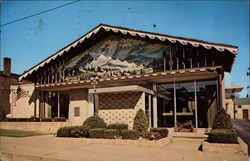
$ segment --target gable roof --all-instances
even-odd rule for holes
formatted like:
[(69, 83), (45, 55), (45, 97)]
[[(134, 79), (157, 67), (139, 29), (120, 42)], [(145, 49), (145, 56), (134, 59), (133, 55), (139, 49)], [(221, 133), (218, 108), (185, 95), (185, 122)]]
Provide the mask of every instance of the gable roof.
[(76, 47), (80, 42), (81, 44), (85, 40), (90, 38), (96, 34), (102, 29), (103, 29), (108, 32), (110, 31), (116, 33), (121, 33), (125, 35), (129, 35), (134, 37), (138, 36), (142, 38), (158, 39), (159, 40), (165, 42), (163, 41), (168, 41), (172, 43), (180, 42), (182, 45), (186, 45), (190, 44), (195, 47), (203, 46), (204, 48), (209, 49), (215, 48), (217, 50), (221, 52), (225, 51), (226, 50), (235, 55), (236, 55), (238, 51), (238, 47), (236, 46), (226, 44), (210, 42), (195, 39), (180, 37), (162, 34), (149, 32), (120, 27), (103, 24), (100, 24), (90, 31), (78, 39), (68, 45), (47, 58), (30, 69), (22, 74), (19, 78), (19, 80), (21, 80), (26, 77), (30, 74), (37, 70), (58, 57), (67, 52), (72, 48)]

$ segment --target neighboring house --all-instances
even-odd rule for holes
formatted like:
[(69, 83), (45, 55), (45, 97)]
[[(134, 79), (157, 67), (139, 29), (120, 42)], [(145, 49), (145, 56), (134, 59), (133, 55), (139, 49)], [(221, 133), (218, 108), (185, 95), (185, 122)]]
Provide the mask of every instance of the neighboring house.
[(17, 85), (18, 83), (18, 79), (19, 75), (17, 74), (11, 73), (11, 59), (6, 57), (3, 60), (3, 71), (0, 71), (0, 105), (2, 105), (4, 109), (6, 114), (10, 114), (10, 92), (11, 94), (10, 87), (12, 85)]
[(250, 98), (238, 98), (238, 93), (242, 91), (243, 87), (243, 86), (233, 84), (230, 86), (225, 88), (226, 95), (225, 104), (226, 110), (228, 114), (229, 114), (231, 118), (236, 119), (241, 119), (248, 120), (250, 117)]
[[(237, 53), (238, 48), (235, 46), (161, 34), (142, 31), (101, 24), (86, 34), (25, 72), (19, 78), (19, 80), (28, 79), (34, 84), (15, 86), (10, 87), (14, 91), (11, 98), (17, 98), (12, 105), (12, 117), (65, 117), (74, 124), (82, 124), (83, 121), (96, 113), (108, 123), (128, 123), (131, 129), (134, 117), (138, 109), (143, 109), (148, 115), (150, 126), (155, 127), (174, 127), (177, 122), (185, 122), (192, 120), (195, 126), (204, 128), (211, 127), (215, 115), (218, 110), (225, 105), (224, 72), (230, 72)], [(21, 95), (21, 97), (14, 97), (17, 95)]]

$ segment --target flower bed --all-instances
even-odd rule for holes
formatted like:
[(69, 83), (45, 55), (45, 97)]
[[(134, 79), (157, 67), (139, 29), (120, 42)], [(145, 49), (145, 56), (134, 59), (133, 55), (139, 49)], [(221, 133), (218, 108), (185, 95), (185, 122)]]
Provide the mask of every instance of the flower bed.
[(178, 122), (176, 123), (176, 127), (174, 129), (175, 132), (196, 132), (196, 128), (194, 128), (194, 126), (191, 120), (187, 121), (189, 122), (184, 123)]

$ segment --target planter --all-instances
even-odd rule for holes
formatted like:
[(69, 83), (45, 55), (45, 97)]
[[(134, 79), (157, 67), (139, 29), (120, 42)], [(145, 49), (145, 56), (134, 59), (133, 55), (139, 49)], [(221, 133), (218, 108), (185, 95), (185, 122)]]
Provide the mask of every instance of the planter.
[(174, 128), (174, 131), (177, 132), (195, 132), (198, 130), (195, 128)]
[(240, 146), (240, 144), (234, 144), (218, 143), (210, 143), (206, 141), (203, 141), (202, 146), (202, 151), (205, 152), (217, 152), (232, 153), (238, 153), (243, 152)]

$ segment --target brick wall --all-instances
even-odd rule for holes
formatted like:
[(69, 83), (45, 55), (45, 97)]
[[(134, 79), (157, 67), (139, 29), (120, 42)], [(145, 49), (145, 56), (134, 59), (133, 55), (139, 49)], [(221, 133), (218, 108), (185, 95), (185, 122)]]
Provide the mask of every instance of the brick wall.
[(10, 112), (10, 86), (12, 85), (16, 85), (17, 83), (17, 78), (10, 77), (6, 76), (0, 74), (0, 103), (4, 108), (6, 114), (9, 114)]

